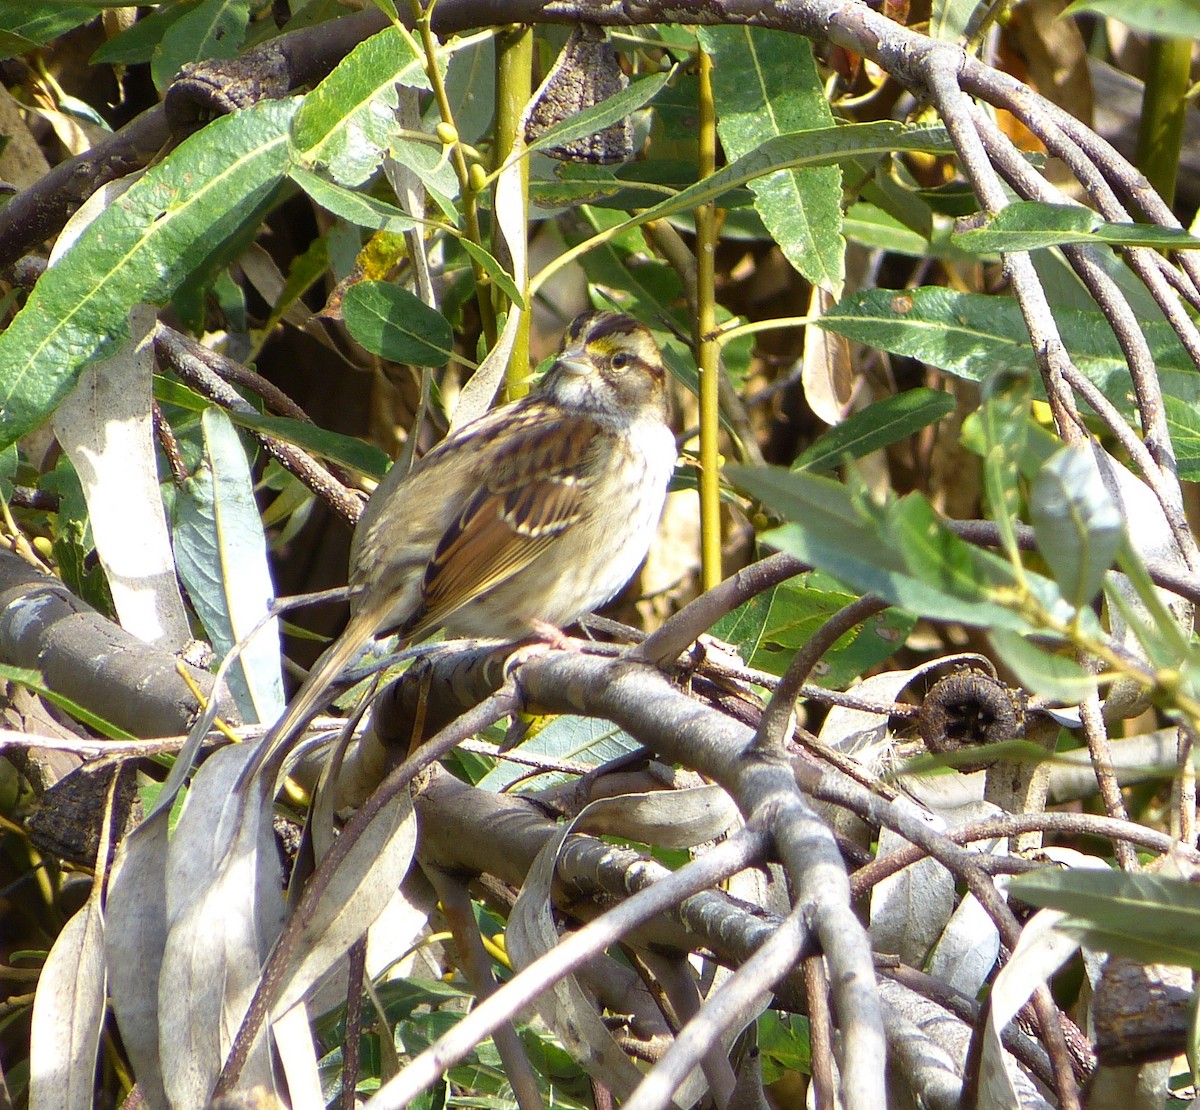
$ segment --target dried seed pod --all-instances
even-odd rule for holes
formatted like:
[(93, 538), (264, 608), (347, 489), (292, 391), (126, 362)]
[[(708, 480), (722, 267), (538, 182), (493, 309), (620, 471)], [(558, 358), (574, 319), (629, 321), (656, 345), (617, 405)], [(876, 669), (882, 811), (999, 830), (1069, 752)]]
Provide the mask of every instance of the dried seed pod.
[[(603, 28), (592, 24), (578, 24), (536, 94), (526, 116), (525, 139), (531, 143), (553, 126), (601, 103), (627, 87), (630, 81), (621, 68)], [(590, 135), (545, 148), (543, 152), (559, 160), (606, 164), (628, 161), (633, 155), (633, 131), (631, 118), (627, 117)]]
[[(1024, 723), (1023, 705), (1019, 695), (994, 678), (980, 671), (969, 669), (949, 675), (933, 685), (923, 700), (918, 717), (920, 732), (929, 751), (943, 754), (959, 752), (972, 747), (997, 743), (1023, 735)], [(977, 763), (955, 765), (962, 772), (979, 771), (990, 763), (985, 759)]]

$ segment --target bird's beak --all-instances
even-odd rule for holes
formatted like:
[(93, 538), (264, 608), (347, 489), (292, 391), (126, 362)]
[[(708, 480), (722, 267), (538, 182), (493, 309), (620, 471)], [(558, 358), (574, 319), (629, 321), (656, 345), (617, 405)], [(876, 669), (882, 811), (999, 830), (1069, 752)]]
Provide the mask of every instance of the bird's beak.
[(557, 363), (567, 372), (574, 375), (585, 376), (591, 372), (592, 365), (582, 348), (573, 348), (563, 352)]

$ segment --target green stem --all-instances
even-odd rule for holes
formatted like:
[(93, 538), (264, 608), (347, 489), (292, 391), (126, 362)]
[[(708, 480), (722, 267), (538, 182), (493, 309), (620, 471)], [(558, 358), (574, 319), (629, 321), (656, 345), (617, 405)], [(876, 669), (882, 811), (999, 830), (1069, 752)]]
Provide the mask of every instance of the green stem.
[(1186, 97), (1190, 84), (1190, 64), (1193, 44), (1190, 39), (1174, 38), (1152, 38), (1149, 43), (1145, 89), (1138, 136), (1137, 161), (1139, 167), (1168, 205), (1173, 204), (1182, 143)]
[[(425, 58), (425, 67), (442, 121), (457, 132), (454, 122), (453, 112), (437, 63), (437, 40), (431, 29), (433, 3), (424, 9), (420, 0), (409, 0), (416, 30), (420, 35)], [(450, 161), (457, 177), (463, 202), (462, 211), (464, 236), (479, 246), (483, 247), (478, 215), (477, 193), (472, 184), (470, 170), (463, 145), (456, 138), (449, 145)], [(486, 340), (490, 349), (497, 337), (496, 319), (491, 299), (487, 294), (488, 279), (481, 265), (473, 260), (472, 264), (477, 292), (477, 300)]]
[[(715, 297), (715, 253), (717, 233), (715, 204), (709, 203), (695, 209), (696, 236), (697, 316), (695, 341), (699, 374), (700, 463), (699, 480), (701, 539), (701, 580), (704, 591), (714, 587), (722, 579), (720, 512), (719, 397), (720, 345), (710, 337), (716, 326)], [(699, 88), (699, 172), (701, 179), (715, 173), (716, 153), (715, 109), (711, 79), (712, 61), (702, 50), (698, 60)]]
[[(534, 54), (534, 39), (531, 27), (519, 25), (501, 32), (497, 38), (496, 107), (495, 142), (493, 153), (493, 170), (501, 168), (522, 140), (520, 133), (522, 115), (532, 95), (532, 69)], [(521, 317), (506, 375), (505, 390), (508, 400), (516, 399), (528, 391), (530, 356), (530, 315), (527, 311)], [(519, 168), (521, 181), (522, 225), (528, 227), (529, 160), (522, 157)], [(530, 294), (527, 278), (522, 294), (529, 305)], [(492, 250), (500, 257), (496, 243)], [(494, 228), (493, 235), (499, 236), (499, 228)]]

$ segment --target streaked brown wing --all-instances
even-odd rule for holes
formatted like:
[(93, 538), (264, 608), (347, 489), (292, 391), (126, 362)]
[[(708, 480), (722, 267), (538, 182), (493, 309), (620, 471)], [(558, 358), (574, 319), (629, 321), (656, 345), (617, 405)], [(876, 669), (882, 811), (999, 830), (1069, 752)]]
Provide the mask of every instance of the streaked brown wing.
[(545, 408), (515, 413), (503, 446), (481, 464), (483, 484), (442, 538), (427, 569), (423, 588), (424, 608), (413, 618), (412, 633), (415, 637), (441, 624), (461, 606), (499, 585), (527, 567), (564, 531), (581, 519), (586, 501), (583, 491), (597, 479), (594, 467), (598, 437), (606, 434), (593, 420), (575, 415), (566, 420), (545, 421)]

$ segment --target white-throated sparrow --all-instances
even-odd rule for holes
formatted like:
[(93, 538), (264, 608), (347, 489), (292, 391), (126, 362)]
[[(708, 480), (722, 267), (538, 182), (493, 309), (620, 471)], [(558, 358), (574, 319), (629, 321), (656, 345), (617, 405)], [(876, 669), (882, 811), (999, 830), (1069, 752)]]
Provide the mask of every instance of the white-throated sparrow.
[(396, 630), (406, 641), (419, 640), (441, 627), (456, 635), (515, 640), (569, 623), (610, 599), (626, 584), (646, 556), (661, 513), (677, 456), (669, 425), (665, 367), (650, 331), (626, 314), (591, 311), (576, 318), (567, 329), (554, 364), (527, 397), (489, 413), (451, 434), (404, 475), (394, 468), (375, 491), (357, 527), (351, 552), (352, 617), (342, 635), (324, 654), (271, 733), (281, 743), (317, 705), (325, 689), (373, 635)]

